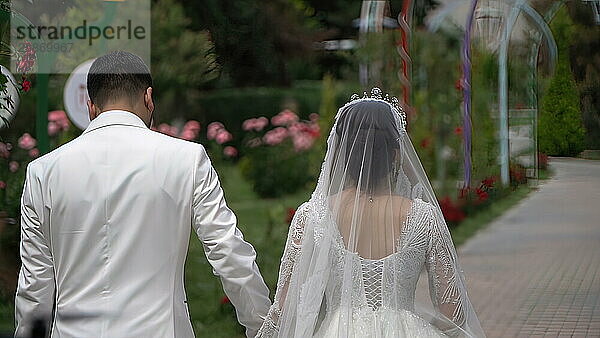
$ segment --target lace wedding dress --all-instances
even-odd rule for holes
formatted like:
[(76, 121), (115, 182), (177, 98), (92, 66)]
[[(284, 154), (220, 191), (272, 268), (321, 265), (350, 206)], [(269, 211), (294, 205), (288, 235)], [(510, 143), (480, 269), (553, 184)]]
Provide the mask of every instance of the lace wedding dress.
[[(257, 337), (430, 337), (457, 336), (480, 337), (484, 335), (467, 295), (463, 274), (458, 265), (456, 253), (448, 230), (430, 185), (405, 131), (404, 116), (395, 103), (382, 98), (376, 88), (371, 96), (353, 100), (340, 109), (328, 140), (328, 148), (317, 186), (310, 200), (298, 208), (291, 225), (282, 259), (274, 302)], [(418, 280), (423, 269), (427, 270), (431, 303), (425, 304), (414, 299)]]

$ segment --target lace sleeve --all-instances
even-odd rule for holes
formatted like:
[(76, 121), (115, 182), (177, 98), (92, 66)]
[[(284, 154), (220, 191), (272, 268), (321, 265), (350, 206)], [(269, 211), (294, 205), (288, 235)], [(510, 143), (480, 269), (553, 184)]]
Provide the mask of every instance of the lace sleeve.
[(304, 202), (297, 210), (290, 226), (286, 243), (280, 266), (277, 287), (274, 302), (270, 308), (265, 320), (256, 337), (276, 337), (278, 334), (279, 324), (279, 320), (286, 296), (294, 265), (299, 255), (304, 234), (304, 227), (308, 211), (308, 204)]
[(461, 332), (466, 320), (466, 311), (465, 307), (469, 305), (465, 287), (457, 262), (456, 252), (448, 229), (442, 215), (432, 207), (430, 210), (430, 231), (428, 251), (426, 266), (429, 278), (429, 286), (431, 299), (436, 311), (443, 315), (443, 321), (436, 324), (447, 334), (452, 336)]

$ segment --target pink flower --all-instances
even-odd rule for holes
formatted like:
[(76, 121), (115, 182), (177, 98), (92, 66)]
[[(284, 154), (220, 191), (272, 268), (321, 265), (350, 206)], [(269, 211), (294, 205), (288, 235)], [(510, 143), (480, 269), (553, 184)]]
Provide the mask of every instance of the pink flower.
[(236, 148), (231, 146), (226, 146), (223, 151), (223, 154), (227, 157), (236, 157), (238, 154), (238, 152)]
[(268, 125), (269, 121), (266, 117), (261, 117), (257, 118), (253, 118), (245, 120), (242, 125), (242, 129), (246, 131), (257, 131), (257, 132), (262, 130)]
[(56, 124), (58, 128), (59, 128), (57, 132), (62, 130), (63, 131), (69, 130), (70, 122), (65, 111), (60, 110), (56, 110), (54, 111), (50, 111), (48, 114), (48, 118), (49, 124), (52, 123)]
[(286, 126), (298, 121), (299, 121), (299, 117), (295, 113), (288, 109), (286, 109), (275, 116), (271, 118), (271, 123), (276, 126)]
[(201, 128), (201, 124), (198, 121), (194, 120), (190, 120), (188, 121), (187, 121), (183, 128), (183, 130), (193, 130), (191, 131), (199, 132)]
[(170, 125), (166, 123), (160, 123), (162, 124), (158, 125), (158, 131), (161, 133), (172, 136), (176, 136), (176, 134), (173, 134), (171, 133), (173, 129), (172, 129)]
[(184, 129), (179, 137), (185, 140), (191, 141), (196, 139), (198, 135), (197, 134), (194, 130), (188, 129)]
[(18, 144), (20, 148), (24, 149), (29, 150), (35, 147), (37, 143), (37, 141), (28, 133), (24, 133), (18, 140)]
[(267, 132), (263, 137), (263, 141), (267, 144), (272, 146), (280, 143), (283, 142), (288, 135), (289, 134), (287, 129), (282, 127), (278, 127), (274, 129)]
[(302, 151), (310, 149), (313, 145), (316, 138), (320, 135), (319, 128), (318, 124), (314, 122), (304, 123), (306, 122), (293, 122), (288, 128), (296, 151)]
[(9, 170), (14, 173), (15, 172), (19, 169), (19, 163), (15, 161), (11, 161), (10, 163), (9, 161)]
[(57, 123), (50, 121), (48, 123), (48, 132), (49, 136), (53, 136), (59, 133), (61, 129), (59, 125)]
[(0, 181), (0, 189), (5, 189), (6, 187), (6, 183), (4, 181)]
[(20, 52), (22, 52), (22, 58), (18, 61), (17, 66), (17, 73), (27, 73), (34, 66), (35, 62), (36, 54), (30, 41), (26, 41), (24, 44), (24, 49)]
[(8, 158), (10, 156), (10, 152), (8, 147), (6, 143), (0, 142), (0, 157), (4, 158)]
[(211, 122), (207, 127), (207, 138), (208, 140), (212, 140), (215, 139), (220, 130), (224, 129), (224, 125), (222, 123), (218, 122)]
[(319, 118), (319, 115), (315, 113), (311, 113), (309, 116), (309, 120), (312, 122), (317, 122)]
[(215, 138), (215, 141), (219, 144), (223, 144), (228, 142), (232, 140), (233, 138), (232, 134), (225, 130), (226, 129), (223, 129), (219, 130)]
[(170, 126), (170, 130), (168, 134), (169, 135), (176, 137), (177, 137), (179, 133), (179, 129), (178, 128), (174, 126)]
[(314, 143), (314, 139), (309, 136), (309, 135), (305, 134), (301, 134), (294, 137), (292, 137), (294, 148), (297, 152), (304, 151), (310, 149)]
[(28, 153), (30, 157), (35, 158), (39, 156), (39, 150), (36, 148), (30, 149)]

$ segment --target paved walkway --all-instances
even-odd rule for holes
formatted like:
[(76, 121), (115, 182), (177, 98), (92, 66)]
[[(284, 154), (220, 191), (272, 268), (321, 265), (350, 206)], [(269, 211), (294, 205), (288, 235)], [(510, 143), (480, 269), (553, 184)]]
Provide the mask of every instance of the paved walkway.
[(555, 159), (550, 163), (556, 172), (553, 178), (541, 184), (539, 191), (533, 193), (503, 216), (478, 233), (459, 249), (459, 258), (466, 274), (470, 297), (488, 337), (526, 337), (530, 336), (571, 337), (600, 337), (600, 161), (590, 161), (574, 159)]

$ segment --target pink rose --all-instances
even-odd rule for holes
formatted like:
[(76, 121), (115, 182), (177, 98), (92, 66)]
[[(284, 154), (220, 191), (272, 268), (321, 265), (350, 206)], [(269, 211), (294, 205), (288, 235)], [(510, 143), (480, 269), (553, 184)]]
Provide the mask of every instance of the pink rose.
[(265, 117), (260, 117), (256, 119), (255, 125), (255, 129), (256, 131), (260, 131), (264, 129), (269, 123), (269, 120)]
[(29, 151), (28, 153), (30, 157), (35, 158), (39, 156), (39, 149), (35, 148), (34, 148), (30, 150)]
[(160, 123), (162, 124), (158, 125), (158, 131), (161, 133), (172, 136), (176, 136), (174, 135), (172, 135), (171, 132), (172, 131), (171, 126), (166, 123)]
[(6, 187), (6, 183), (4, 181), (0, 181), (0, 189), (5, 189)]
[(59, 133), (61, 129), (59, 125), (56, 123), (52, 121), (49, 121), (48, 124), (48, 132), (49, 136), (53, 136)]
[(223, 144), (228, 142), (232, 140), (233, 138), (232, 134), (225, 130), (226, 129), (220, 129), (215, 138), (215, 141), (219, 144)]
[(238, 152), (236, 148), (231, 146), (226, 146), (223, 151), (223, 154), (228, 157), (236, 157), (238, 154)]
[(198, 135), (196, 134), (198, 133), (193, 130), (189, 129), (184, 129), (179, 137), (185, 140), (191, 141), (196, 139)]
[(168, 134), (169, 135), (176, 137), (177, 137), (179, 133), (179, 129), (177, 127), (173, 126), (172, 127), (171, 125), (170, 130)]
[(245, 131), (250, 131), (254, 129), (254, 121), (257, 119), (252, 118), (244, 121), (242, 125), (242, 129)]
[(183, 130), (193, 130), (191, 131), (199, 132), (201, 128), (201, 124), (198, 121), (194, 120), (190, 120), (188, 121), (187, 121), (183, 128)]
[(276, 126), (286, 126), (298, 121), (300, 119), (299, 118), (295, 113), (290, 110), (286, 109), (275, 116), (271, 119), (271, 123)]
[(208, 140), (212, 140), (215, 139), (220, 130), (224, 129), (224, 125), (222, 123), (218, 122), (211, 122), (207, 127), (207, 138)]
[(50, 111), (48, 114), (48, 121), (54, 123), (59, 127), (59, 131), (61, 130), (65, 131), (69, 129), (70, 123), (66, 113), (64, 111), (60, 110), (55, 110), (57, 111)]
[(258, 118), (254, 118), (245, 120), (242, 125), (242, 129), (246, 131), (257, 131), (257, 132), (262, 130), (268, 125), (269, 121), (266, 117), (262, 117)]
[(263, 137), (263, 141), (267, 144), (272, 146), (280, 143), (283, 142), (288, 135), (288, 130), (282, 127), (279, 127), (274, 129), (267, 132)]
[(300, 152), (300, 151), (304, 151), (310, 149), (314, 143), (314, 139), (312, 138), (307, 134), (301, 134), (292, 138), (293, 143), (295, 151)]
[(25, 133), (19, 138), (18, 143), (20, 148), (28, 150), (34, 148), (37, 142), (29, 133)]
[(9, 170), (14, 173), (15, 172), (19, 169), (19, 163), (15, 161), (11, 161), (10, 163), (9, 161)]

